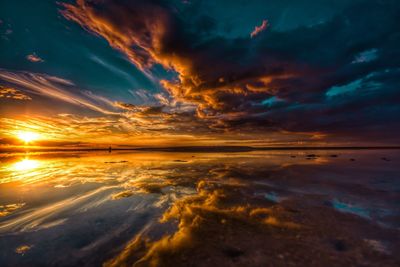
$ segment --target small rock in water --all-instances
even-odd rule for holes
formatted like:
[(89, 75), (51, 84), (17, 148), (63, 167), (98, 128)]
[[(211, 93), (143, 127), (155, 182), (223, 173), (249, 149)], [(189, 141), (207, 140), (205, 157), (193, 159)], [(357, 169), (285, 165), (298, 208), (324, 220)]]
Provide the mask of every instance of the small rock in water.
[(334, 239), (332, 243), (335, 249), (335, 250), (340, 251), (340, 252), (345, 251), (347, 250), (347, 246), (344, 240), (336, 239), (335, 241)]
[(183, 160), (174, 160), (174, 162), (183, 162), (181, 163), (186, 162), (188, 161)]
[(241, 250), (233, 247), (228, 247), (223, 250), (223, 252), (227, 257), (232, 258), (236, 258), (244, 254), (245, 253)]
[(323, 202), (323, 205), (329, 207), (333, 207), (332, 202), (327, 200)]

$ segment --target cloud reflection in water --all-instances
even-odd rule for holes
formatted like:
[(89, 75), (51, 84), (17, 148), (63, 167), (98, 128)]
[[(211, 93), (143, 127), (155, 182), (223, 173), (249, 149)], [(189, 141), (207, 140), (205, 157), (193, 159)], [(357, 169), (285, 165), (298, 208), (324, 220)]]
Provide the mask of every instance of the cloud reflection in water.
[[(391, 155), (392, 162), (377, 161), (374, 152), (340, 152), (342, 157), (334, 158), (323, 152), (318, 152), (320, 157), (310, 161), (303, 152), (265, 152), (214, 154), (162, 153), (63, 153), (3, 156), (0, 172), (0, 208), (3, 215), (0, 219), (0, 244), (8, 244), (0, 258), (4, 262), (21, 266), (38, 266), (47, 264), (76, 265), (84, 261), (86, 265), (99, 265), (103, 263), (110, 266), (133, 265), (141, 266), (186, 265), (209, 262), (222, 265), (227, 262), (241, 266), (260, 266), (268, 262), (276, 264), (298, 257), (308, 260), (304, 255), (320, 255), (322, 263), (327, 258), (334, 258), (338, 264), (357, 261), (355, 251), (361, 249), (371, 263), (377, 263), (381, 258), (373, 256), (373, 248), (363, 241), (380, 239), (388, 243), (388, 251), (398, 243), (392, 238), (394, 229), (399, 227), (395, 218), (400, 214), (396, 205), (398, 185), (394, 179), (400, 172), (395, 163), (398, 154)], [(332, 205), (336, 198), (351, 203), (359, 203), (372, 211), (386, 209), (391, 213), (379, 213), (369, 220), (353, 214), (339, 213)], [(27, 243), (31, 246), (22, 259), (15, 250)], [(345, 257), (337, 257), (337, 248), (353, 247)], [(387, 254), (388, 267), (391, 263), (391, 255)], [(355, 158), (358, 162), (350, 162), (347, 158)], [(271, 192), (279, 201), (270, 198)], [(287, 251), (290, 255), (284, 255), (281, 251)], [(39, 256), (46, 251), (47, 257)], [(343, 240), (337, 240), (337, 236), (342, 236)]]

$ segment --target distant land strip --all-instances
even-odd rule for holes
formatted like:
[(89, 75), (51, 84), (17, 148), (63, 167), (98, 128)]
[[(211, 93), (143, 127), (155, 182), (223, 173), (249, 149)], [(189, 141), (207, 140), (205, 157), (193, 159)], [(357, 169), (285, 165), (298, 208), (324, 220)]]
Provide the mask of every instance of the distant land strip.
[(31, 148), (30, 147), (12, 148), (0, 148), (0, 153), (25, 152), (69, 152), (67, 151), (75, 152), (80, 151), (84, 152), (97, 151), (135, 151), (158, 152), (198, 152), (205, 153), (228, 152), (241, 152), (262, 151), (285, 150), (400, 150), (400, 146), (307, 146), (277, 147), (262, 147), (240, 146), (182, 146), (178, 147), (144, 147), (122, 148), (73, 148), (39, 148), (35, 147)]

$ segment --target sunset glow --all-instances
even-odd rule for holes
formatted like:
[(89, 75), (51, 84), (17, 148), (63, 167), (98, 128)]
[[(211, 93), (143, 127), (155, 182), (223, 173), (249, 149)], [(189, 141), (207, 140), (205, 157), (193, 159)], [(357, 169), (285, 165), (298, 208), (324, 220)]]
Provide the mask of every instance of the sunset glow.
[(89, 267), (150, 266), (157, 267), (216, 266), (220, 267), (259, 266), (399, 266), (400, 193), (400, 0), (255, 0), (251, 1), (175, 0), (0, 0), (0, 267), (85, 266)]

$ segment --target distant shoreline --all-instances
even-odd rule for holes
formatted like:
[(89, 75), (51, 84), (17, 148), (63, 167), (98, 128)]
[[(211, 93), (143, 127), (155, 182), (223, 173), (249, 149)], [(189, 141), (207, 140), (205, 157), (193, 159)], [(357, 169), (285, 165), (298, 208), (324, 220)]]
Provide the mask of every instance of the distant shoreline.
[[(273, 151), (308, 150), (400, 150), (400, 146), (336, 146), (338, 147), (331, 146), (309, 147), (311, 146), (303, 147), (299, 146), (293, 147), (262, 147), (240, 146), (182, 146), (180, 147), (148, 147), (126, 148), (112, 148), (111, 151), (133, 151), (156, 152), (197, 152), (206, 153), (229, 152), (233, 153), (238, 152), (265, 151)], [(13, 149), (0, 149), (0, 153), (36, 152), (81, 152), (110, 151), (109, 148), (75, 148), (71, 149), (63, 148), (57, 149), (35, 148), (17, 148)]]

